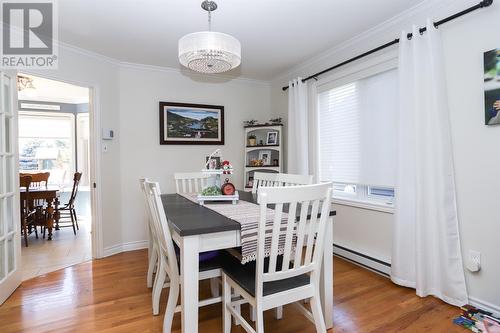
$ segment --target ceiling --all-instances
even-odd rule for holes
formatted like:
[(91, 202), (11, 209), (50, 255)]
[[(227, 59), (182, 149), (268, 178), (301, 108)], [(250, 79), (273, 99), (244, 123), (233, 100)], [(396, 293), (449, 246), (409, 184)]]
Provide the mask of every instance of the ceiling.
[(34, 89), (29, 88), (18, 91), (18, 99), (28, 101), (52, 102), (63, 103), (77, 104), (84, 103), (89, 103), (89, 88), (78, 86), (58, 81), (42, 78), (27, 74), (19, 73), (20, 76), (25, 76), (31, 78)]
[[(212, 30), (228, 33), (239, 39), (242, 45), (242, 66), (232, 71), (232, 75), (264, 80), (270, 80), (295, 65), (384, 21), (423, 1), (421, 0), (308, 0), (217, 0), (219, 7), (212, 15)], [(201, 0), (59, 0), (59, 39), (66, 43), (96, 52), (121, 61), (176, 68), (180, 68), (177, 56), (177, 43), (179, 38), (188, 33), (207, 29), (207, 15), (200, 7)]]

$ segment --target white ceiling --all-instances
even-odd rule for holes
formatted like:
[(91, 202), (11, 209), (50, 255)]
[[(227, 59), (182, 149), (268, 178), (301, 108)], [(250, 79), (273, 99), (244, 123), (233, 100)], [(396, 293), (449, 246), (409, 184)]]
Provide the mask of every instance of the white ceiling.
[[(374, 26), (423, 1), (420, 0), (251, 0), (217, 0), (219, 7), (212, 15), (213, 30), (228, 33), (239, 39), (242, 45), (242, 67), (233, 71), (233, 75), (265, 80), (269, 80), (293, 66)], [(59, 0), (59, 39), (64, 42), (114, 58), (121, 61), (160, 66), (180, 68), (177, 57), (177, 43), (179, 38), (188, 33), (207, 29), (207, 15), (200, 7), (201, 0)]]
[(24, 89), (18, 92), (18, 100), (49, 102), (68, 103), (74, 104), (89, 103), (89, 89), (85, 87), (81, 87), (63, 82), (47, 79), (31, 75), (20, 73), (20, 75), (32, 78), (34, 89)]

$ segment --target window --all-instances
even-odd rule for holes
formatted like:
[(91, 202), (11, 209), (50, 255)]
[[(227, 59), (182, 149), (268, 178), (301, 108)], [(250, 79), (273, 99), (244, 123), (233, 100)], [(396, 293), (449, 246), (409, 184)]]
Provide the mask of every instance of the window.
[(394, 196), (395, 170), (396, 161), (397, 115), (398, 102), (397, 95), (397, 73), (395, 69), (387, 70), (380, 72), (338, 85), (332, 84), (318, 89), (319, 131), (319, 172), (321, 181), (332, 181), (334, 185), (334, 196), (345, 200), (364, 201), (386, 204), (392, 204)]
[(74, 115), (65, 113), (57, 114), (43, 112), (19, 112), (19, 170), (31, 172), (36, 171), (48, 171), (52, 174), (49, 179), (49, 184), (55, 184), (59, 185), (68, 184), (72, 181), (72, 171), (75, 167), (74, 136)]

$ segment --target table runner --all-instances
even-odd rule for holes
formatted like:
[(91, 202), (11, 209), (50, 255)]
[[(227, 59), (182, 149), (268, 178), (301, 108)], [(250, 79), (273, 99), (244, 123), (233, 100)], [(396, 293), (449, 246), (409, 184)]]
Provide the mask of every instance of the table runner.
[[(244, 264), (256, 260), (256, 255), (258, 235), (258, 226), (260, 218), (260, 206), (250, 202), (239, 200), (237, 204), (213, 202), (212, 203), (205, 201), (204, 207), (212, 210), (241, 224), (241, 263)], [(269, 257), (272, 238), (272, 227), (275, 213), (273, 209), (267, 208), (266, 225), (265, 252), (265, 257)], [(283, 211), (278, 247), (278, 254), (282, 255), (284, 251), (286, 231), (286, 227), (288, 219), (288, 214)], [(179, 194), (191, 201), (198, 203), (197, 199), (198, 193)], [(292, 251), (294, 253), (296, 237), (293, 237)]]

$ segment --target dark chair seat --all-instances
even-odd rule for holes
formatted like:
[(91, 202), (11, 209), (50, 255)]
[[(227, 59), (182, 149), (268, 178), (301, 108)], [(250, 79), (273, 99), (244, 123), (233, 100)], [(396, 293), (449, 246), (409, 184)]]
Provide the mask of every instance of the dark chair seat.
[[(201, 272), (208, 271), (214, 269), (218, 269), (223, 267), (224, 262), (228, 260), (229, 255), (224, 251), (209, 251), (207, 252), (203, 252), (199, 254), (199, 271)], [(180, 263), (180, 250), (174, 242), (174, 249), (177, 255), (177, 262), (179, 271), (181, 270)]]
[[(231, 255), (226, 255), (224, 258), (223, 269), (226, 274), (252, 296), (255, 296), (255, 286), (256, 266), (256, 262), (253, 262), (242, 265), (238, 259)], [(310, 277), (306, 273), (298, 276), (286, 279), (264, 283), (263, 295), (265, 296), (281, 292), (306, 285), (310, 284)], [(267, 258), (264, 263), (264, 271), (268, 272), (269, 261)], [(282, 256), (278, 257), (277, 265), (278, 269), (282, 266)]]

